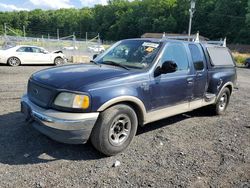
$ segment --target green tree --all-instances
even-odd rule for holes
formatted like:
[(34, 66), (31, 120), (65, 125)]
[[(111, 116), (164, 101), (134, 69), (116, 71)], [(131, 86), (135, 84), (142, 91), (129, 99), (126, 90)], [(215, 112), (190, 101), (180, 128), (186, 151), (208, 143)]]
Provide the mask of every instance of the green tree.
[(248, 0), (248, 4), (246, 18), (246, 23), (247, 27), (249, 27), (250, 29), (250, 0)]
[[(88, 32), (90, 38), (100, 33), (102, 39), (109, 40), (116, 40), (134, 37), (140, 37), (143, 33), (148, 32), (187, 33), (188, 28), (189, 16), (190, 0), (136, 0), (132, 1), (126, 0), (109, 0), (107, 6), (97, 5), (93, 8), (71, 9), (47, 10), (39, 10), (12, 12), (0, 12), (0, 34), (3, 33), (3, 27), (4, 23), (22, 35), (22, 26), (26, 27), (27, 36), (41, 37), (41, 35), (55, 37), (57, 36), (57, 28), (60, 32), (60, 36), (67, 36), (75, 33), (77, 38), (85, 38), (85, 33)], [(192, 29), (193, 33), (200, 31), (201, 34), (211, 39), (218, 39), (226, 36), (231, 43), (250, 43), (250, 0), (196, 0), (196, 9), (193, 20), (193, 25)]]

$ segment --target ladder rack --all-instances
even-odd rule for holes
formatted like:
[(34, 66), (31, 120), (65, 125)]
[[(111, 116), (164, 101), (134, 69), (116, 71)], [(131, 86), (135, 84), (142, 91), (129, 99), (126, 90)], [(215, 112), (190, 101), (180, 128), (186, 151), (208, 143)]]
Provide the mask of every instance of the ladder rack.
[[(198, 31), (196, 35), (187, 36), (177, 35), (166, 35), (166, 33), (163, 33), (162, 39), (168, 39), (179, 40), (192, 41), (198, 43), (200, 43), (201, 42), (199, 34), (199, 33)], [(223, 41), (222, 38), (220, 41), (216, 41), (202, 40), (202, 43), (210, 44), (215, 45), (226, 47), (226, 39), (227, 41), (226, 37)]]

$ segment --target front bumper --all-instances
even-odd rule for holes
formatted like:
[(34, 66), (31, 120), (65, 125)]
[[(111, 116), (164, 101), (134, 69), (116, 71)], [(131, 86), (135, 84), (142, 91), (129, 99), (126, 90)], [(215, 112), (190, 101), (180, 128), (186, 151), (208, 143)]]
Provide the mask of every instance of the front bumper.
[(64, 64), (68, 63), (68, 58), (64, 57), (63, 60), (64, 60)]
[(25, 116), (27, 121), (31, 122), (34, 128), (35, 128), (42, 133), (46, 135), (52, 139), (63, 143), (74, 144), (81, 144), (85, 143), (88, 139), (99, 115), (99, 113), (70, 113), (62, 112), (50, 109), (45, 109), (38, 106), (33, 103), (28, 99), (27, 95), (24, 95), (21, 100), (21, 111)]

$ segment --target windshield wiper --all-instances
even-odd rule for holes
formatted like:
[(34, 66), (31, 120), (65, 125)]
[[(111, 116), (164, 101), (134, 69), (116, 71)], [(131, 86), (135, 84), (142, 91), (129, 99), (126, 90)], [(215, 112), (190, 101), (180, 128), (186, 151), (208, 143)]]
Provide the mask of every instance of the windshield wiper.
[(100, 66), (102, 65), (93, 60), (90, 60), (90, 62), (95, 64), (99, 66)]
[(131, 70), (129, 68), (124, 65), (111, 61), (103, 61), (102, 64), (111, 65), (121, 67), (127, 70)]

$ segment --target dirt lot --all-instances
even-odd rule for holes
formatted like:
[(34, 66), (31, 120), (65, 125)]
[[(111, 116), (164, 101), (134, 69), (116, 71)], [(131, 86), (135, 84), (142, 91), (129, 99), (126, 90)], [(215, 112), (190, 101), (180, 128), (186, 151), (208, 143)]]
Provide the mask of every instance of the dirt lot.
[[(24, 66), (13, 68), (6, 66), (0, 66), (0, 187), (198, 187), (250, 187), (250, 70), (244, 69), (238, 69), (238, 77), (241, 90), (233, 95), (226, 116), (213, 116), (204, 110), (200, 110), (177, 116), (153, 123), (139, 129), (132, 145), (123, 153), (116, 156), (107, 158), (95, 151), (90, 144), (80, 145), (67, 145), (58, 143), (47, 138), (26, 124), (22, 115), (19, 111), (19, 104), (20, 98), (25, 91), (28, 78), (35, 71), (45, 68), (45, 66)], [(121, 162), (120, 166), (112, 167), (117, 160)]]

